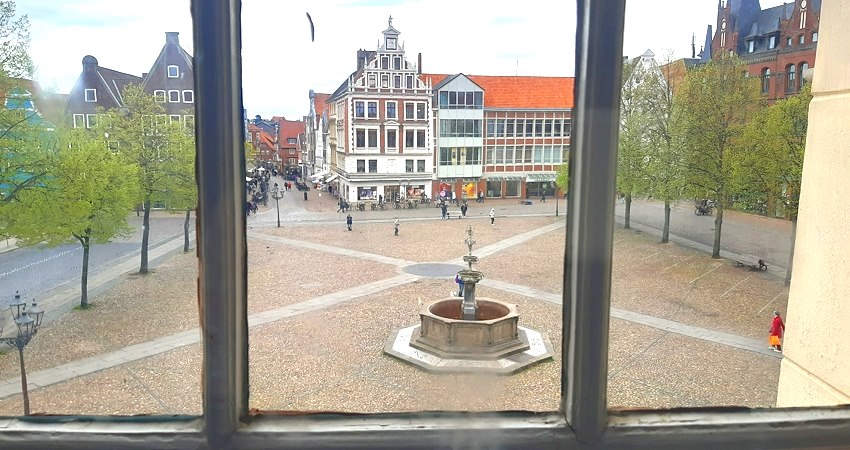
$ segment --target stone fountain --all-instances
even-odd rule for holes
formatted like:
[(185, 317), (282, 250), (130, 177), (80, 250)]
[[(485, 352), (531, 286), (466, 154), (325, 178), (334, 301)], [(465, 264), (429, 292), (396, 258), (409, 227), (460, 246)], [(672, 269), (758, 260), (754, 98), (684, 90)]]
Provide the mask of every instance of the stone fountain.
[(472, 227), (468, 226), (465, 242), (469, 253), (462, 258), (468, 267), (457, 272), (464, 284), (463, 298), (446, 298), (435, 301), (423, 307), (419, 314), (420, 324), (393, 331), (385, 346), (384, 352), (429, 371), (438, 372), (480, 372), (502, 374), (511, 374), (532, 364), (552, 358), (553, 352), (551, 343), (545, 334), (519, 325), (519, 315), (516, 306), (487, 298), (476, 298), (476, 286), (483, 278), (483, 273), (472, 268), (479, 259), (471, 253), (475, 243)]

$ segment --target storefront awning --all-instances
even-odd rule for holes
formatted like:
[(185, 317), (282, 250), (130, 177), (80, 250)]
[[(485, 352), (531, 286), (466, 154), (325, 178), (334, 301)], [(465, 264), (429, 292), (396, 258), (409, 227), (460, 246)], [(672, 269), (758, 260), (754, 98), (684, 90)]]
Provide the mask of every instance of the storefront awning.
[(336, 179), (340, 175), (337, 173), (335, 173), (328, 178), (327, 178), (326, 182), (330, 182)]
[(542, 173), (528, 174), (526, 180), (529, 182), (538, 182), (555, 181), (557, 174), (553, 172), (548, 173)]
[(520, 175), (498, 174), (486, 174), (484, 178), (488, 181), (499, 181), (503, 180), (512, 181), (519, 181), (525, 179), (525, 175)]
[(480, 178), (472, 177), (469, 177), (465, 178), (440, 178), (438, 181), (441, 183), (454, 183), (459, 181), (465, 183), (478, 182)]

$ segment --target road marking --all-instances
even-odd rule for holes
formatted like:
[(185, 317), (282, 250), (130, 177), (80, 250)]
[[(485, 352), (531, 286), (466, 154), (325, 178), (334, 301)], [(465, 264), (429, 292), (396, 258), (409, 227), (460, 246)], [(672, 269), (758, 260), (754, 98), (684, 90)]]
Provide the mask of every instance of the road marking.
[(781, 290), (777, 295), (761, 308), (758, 313), (761, 314), (767, 307), (773, 303), (785, 293)]
[(694, 283), (704, 276), (709, 274), (717, 269), (723, 265), (724, 264), (717, 264), (710, 270), (709, 270), (695, 278), (689, 283), (693, 284)]
[(78, 250), (78, 248), (73, 248), (75, 249), (66, 250), (55, 255), (39, 260), (4, 273), (0, 273), (0, 277), (2, 277), (13, 274), (36, 265), (58, 258)]

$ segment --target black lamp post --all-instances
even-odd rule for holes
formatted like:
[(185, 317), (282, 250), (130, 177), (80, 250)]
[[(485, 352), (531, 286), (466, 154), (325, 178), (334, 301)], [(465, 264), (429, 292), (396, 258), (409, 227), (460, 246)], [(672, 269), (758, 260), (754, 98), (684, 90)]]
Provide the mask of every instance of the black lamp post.
[[(20, 295), (16, 290), (14, 300), (9, 306), (17, 328), (17, 334), (15, 337), (1, 338), (2, 342), (18, 349), (21, 374), (22, 392), (24, 411), (24, 415), (29, 415), (30, 411), (28, 391), (24, 358), (23, 352), (24, 348), (36, 334), (42, 322), (44, 311), (38, 308), (36, 302), (33, 300), (31, 309), (27, 310), (26, 302), (22, 300)], [(0, 328), (0, 335), (2, 335), (2, 328)]]
[(280, 220), (279, 201), (283, 196), (278, 187), (275, 187), (272, 191), (272, 195), (276, 202), (277, 218), (277, 227), (280, 227)]

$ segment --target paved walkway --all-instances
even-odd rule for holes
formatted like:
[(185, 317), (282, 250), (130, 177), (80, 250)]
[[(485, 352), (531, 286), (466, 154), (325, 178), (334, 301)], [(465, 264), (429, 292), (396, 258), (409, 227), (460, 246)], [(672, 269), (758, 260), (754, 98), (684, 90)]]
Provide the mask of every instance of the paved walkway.
[[(135, 345), (28, 374), (28, 383), (31, 389), (35, 389), (66, 381), (75, 377), (89, 374), (200, 342), (200, 330), (196, 328)], [(422, 277), (404, 273), (393, 277), (324, 295), (302, 302), (249, 315), (249, 327), (255, 327), (325, 308), (416, 281)], [(611, 317), (663, 330), (667, 332), (699, 339), (776, 358), (781, 356), (767, 350), (763, 342), (733, 334), (710, 330), (631, 311), (611, 308)], [(292, 246), (331, 253), (394, 265), (400, 268), (415, 263), (408, 261), (342, 248), (249, 232), (250, 237), (281, 243)], [(560, 221), (503, 240), (476, 250), (475, 254), (479, 256), (491, 255), (552, 231), (563, 230), (564, 222)], [(482, 281), (482, 285), (552, 303), (561, 304), (561, 295), (501, 281), (487, 279)], [(20, 393), (20, 376), (0, 381), (0, 399)], [(162, 255), (182, 245), (182, 239), (176, 239), (154, 249), (151, 256)], [(463, 264), (461, 257), (444, 262), (450, 264)], [(119, 265), (111, 269), (125, 274), (127, 268)], [(92, 280), (103, 284), (103, 280)]]

